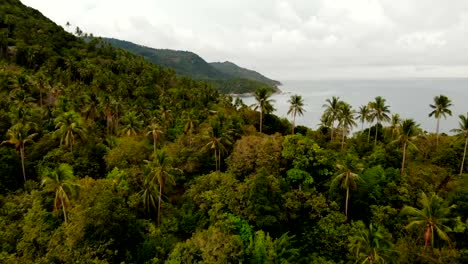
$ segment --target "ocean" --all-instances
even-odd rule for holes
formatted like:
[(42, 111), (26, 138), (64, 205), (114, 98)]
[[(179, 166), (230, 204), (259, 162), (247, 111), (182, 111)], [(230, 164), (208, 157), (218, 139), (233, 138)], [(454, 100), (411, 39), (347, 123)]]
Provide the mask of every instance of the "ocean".
[[(468, 113), (468, 78), (440, 78), (436, 79), (412, 79), (372, 80), (340, 80), (284, 81), (280, 88), (282, 92), (272, 95), (276, 116), (291, 118), (287, 113), (289, 106), (288, 101), (293, 93), (303, 96), (306, 111), (303, 116), (296, 117), (296, 123), (314, 129), (318, 127), (324, 108), (325, 100), (337, 95), (342, 100), (351, 104), (355, 110), (373, 100), (377, 95), (385, 98), (392, 114), (397, 113), (403, 118), (413, 118), (425, 131), (434, 132), (436, 128), (436, 121), (434, 117), (429, 118), (428, 114), (432, 111), (429, 105), (433, 103), (434, 97), (442, 94), (452, 100), (452, 115), (441, 119), (440, 126), (440, 132), (450, 133), (451, 129), (458, 127), (458, 115)], [(247, 106), (255, 103), (254, 96), (242, 96), (241, 98)], [(358, 127), (354, 128), (354, 132), (360, 130), (361, 125), (358, 121)]]

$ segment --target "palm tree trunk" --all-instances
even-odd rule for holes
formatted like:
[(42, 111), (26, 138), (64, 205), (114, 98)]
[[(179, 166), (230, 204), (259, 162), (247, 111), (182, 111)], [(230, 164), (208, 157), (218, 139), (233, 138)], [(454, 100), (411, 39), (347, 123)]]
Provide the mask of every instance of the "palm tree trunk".
[(214, 151), (215, 163), (215, 170), (218, 171), (218, 167), (217, 156), (217, 152), (216, 147)]
[(378, 121), (375, 127), (376, 131), (375, 132), (375, 139), (374, 146), (376, 146), (377, 142), (378, 128), (379, 123)]
[(156, 136), (153, 130), (153, 141), (154, 149), (154, 153), (156, 153)]
[(364, 129), (364, 122), (361, 122), (361, 131), (365, 130)]
[(348, 218), (348, 209), (349, 193), (349, 186), (347, 189), (346, 195), (345, 210), (345, 214), (347, 220)]
[(24, 179), (25, 183), (26, 181), (26, 175), (25, 171), (24, 158), (24, 146), (21, 146), (20, 149), (20, 153), (22, 165), (22, 171)]
[(342, 135), (342, 140), (341, 149), (342, 151), (344, 147), (345, 135), (345, 129), (343, 126)]
[(63, 212), (64, 216), (64, 220), (66, 224), (67, 222), (67, 217), (65, 209), (65, 205), (63, 199), (63, 195), (60, 196), (62, 207)]
[(220, 172), (221, 169), (221, 150), (219, 150), (218, 153), (218, 165), (219, 163), (218, 168)]
[(439, 138), (439, 130), (440, 118), (441, 117), (437, 118), (436, 134), (436, 149), (438, 148)]
[(261, 134), (262, 132), (262, 127), (263, 123), (262, 125), (263, 117), (263, 112), (261, 108), (260, 110), (260, 130), (259, 128)]
[(462, 161), (460, 170), (460, 174), (461, 176), (463, 171), (464, 165), (464, 163), (466, 155), (468, 143), (468, 137), (466, 137), (465, 144), (464, 152)]
[(295, 121), (296, 117), (296, 113), (294, 113), (293, 116), (292, 133), (294, 135)]
[(164, 184), (160, 183), (160, 189), (159, 193), (158, 208), (157, 223), (158, 227), (160, 225), (161, 213), (161, 208), (162, 192), (162, 187), (163, 185)]
[(368, 129), (369, 129), (368, 132), (368, 138), (367, 143), (371, 142), (370, 141), (371, 129), (372, 125), (371, 127), (371, 122), (370, 125)]
[(406, 153), (406, 149), (407, 145), (406, 141), (403, 146), (403, 155), (402, 162), (401, 175), (403, 174), (405, 165)]

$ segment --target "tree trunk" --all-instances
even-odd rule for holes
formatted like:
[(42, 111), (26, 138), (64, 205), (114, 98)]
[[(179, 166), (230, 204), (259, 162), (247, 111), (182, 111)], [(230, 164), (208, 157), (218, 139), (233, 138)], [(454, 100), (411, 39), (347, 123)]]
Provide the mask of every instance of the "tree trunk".
[(217, 157), (218, 156), (217, 153), (216, 147), (214, 152), (215, 160), (215, 168), (217, 172), (218, 170), (218, 164)]
[(157, 224), (158, 226), (160, 225), (161, 213), (161, 208), (162, 192), (162, 188), (163, 184), (161, 182), (160, 185), (160, 190), (159, 194), (158, 207)]
[(153, 141), (154, 149), (154, 153), (156, 153), (156, 134), (154, 132), (156, 131), (153, 131)]
[(347, 129), (343, 128), (342, 133), (342, 140), (341, 149), (342, 151), (344, 147), (345, 135), (345, 130)]
[(437, 118), (436, 134), (436, 149), (438, 149), (439, 137), (439, 128), (440, 118), (441, 117)]
[(466, 155), (468, 143), (468, 137), (466, 137), (465, 143), (464, 152), (461, 165), (460, 172), (460, 174), (461, 176), (464, 168), (464, 163)]
[(376, 131), (375, 132), (375, 140), (374, 145), (375, 147), (377, 143), (378, 129), (379, 122), (378, 121), (375, 127)]
[(293, 136), (294, 134), (295, 124), (296, 114), (295, 112), (293, 115), (292, 133)]
[(406, 153), (406, 149), (407, 145), (406, 141), (403, 146), (403, 157), (402, 162), (401, 175), (403, 174), (405, 165)]
[(263, 112), (261, 108), (260, 110), (260, 130), (259, 128), (260, 132), (261, 134), (262, 132), (262, 126), (263, 116)]
[(26, 182), (26, 175), (25, 171), (24, 158), (24, 146), (22, 146), (20, 147), (20, 151), (22, 166), (22, 171), (24, 179), (24, 182)]
[(221, 152), (219, 149), (218, 154), (218, 168), (220, 172), (221, 170)]
[(62, 207), (62, 208), (64, 216), (65, 223), (67, 223), (67, 217), (65, 209), (65, 205), (63, 199), (63, 195), (60, 196)]
[(371, 128), (373, 126), (370, 126), (368, 132), (368, 138), (367, 142), (369, 143), (370, 142)]
[(349, 193), (349, 186), (347, 189), (346, 196), (345, 210), (345, 214), (347, 221), (348, 219), (348, 209)]

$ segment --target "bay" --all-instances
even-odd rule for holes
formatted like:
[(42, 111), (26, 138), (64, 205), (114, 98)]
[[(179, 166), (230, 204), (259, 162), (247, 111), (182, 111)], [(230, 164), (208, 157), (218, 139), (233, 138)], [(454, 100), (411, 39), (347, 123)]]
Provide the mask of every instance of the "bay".
[[(292, 118), (286, 114), (289, 108), (288, 101), (293, 93), (303, 96), (306, 111), (303, 116), (297, 117), (297, 124), (306, 126), (315, 129), (319, 126), (325, 100), (337, 95), (342, 100), (351, 104), (355, 110), (373, 100), (377, 96), (384, 97), (392, 113), (398, 113), (403, 118), (414, 118), (426, 132), (435, 132), (436, 121), (434, 117), (429, 118), (428, 114), (432, 111), (429, 105), (433, 103), (434, 97), (442, 94), (450, 98), (453, 104), (451, 108), (453, 115), (441, 120), (440, 131), (447, 133), (452, 129), (458, 127), (458, 114), (466, 114), (468, 110), (468, 78), (438, 78), (436, 79), (422, 79), (360, 80), (312, 80), (308, 81), (300, 80), (283, 81), (283, 85), (279, 87), (282, 92), (271, 95), (274, 101), (275, 114), (281, 117)], [(246, 105), (253, 105), (255, 101), (253, 96), (240, 96)], [(356, 131), (360, 129), (360, 124), (353, 130)]]

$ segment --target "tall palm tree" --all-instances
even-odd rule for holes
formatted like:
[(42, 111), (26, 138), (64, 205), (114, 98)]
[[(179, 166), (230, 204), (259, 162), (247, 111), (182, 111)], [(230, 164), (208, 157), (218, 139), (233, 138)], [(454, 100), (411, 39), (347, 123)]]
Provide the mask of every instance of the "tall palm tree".
[(261, 87), (255, 91), (254, 98), (255, 96), (256, 103), (250, 107), (254, 107), (254, 110), (259, 110), (260, 114), (260, 126), (259, 130), (261, 134), (262, 133), (263, 123), (263, 118), (264, 114), (270, 113), (274, 111), (274, 108), (272, 104), (274, 100), (270, 98), (272, 94), (270, 90), (265, 87)]
[(161, 205), (162, 203), (162, 198), (167, 181), (174, 185), (175, 185), (175, 180), (174, 175), (177, 171), (181, 171), (172, 167), (170, 159), (165, 150), (160, 150), (155, 153), (153, 160), (150, 161), (146, 161), (150, 170), (150, 171), (153, 176), (153, 181), (157, 182), (159, 186), (158, 205), (158, 211), (157, 222), (159, 226), (161, 218), (162, 213), (162, 209)]
[(378, 144), (377, 143), (378, 127), (383, 121), (386, 122), (390, 121), (390, 117), (389, 116), (390, 113), (389, 106), (385, 104), (386, 100), (383, 97), (379, 96), (375, 98), (375, 101), (371, 102), (370, 101), (371, 114), (372, 120), (376, 120), (377, 124), (376, 125), (375, 142), (374, 145)]
[(460, 174), (461, 176), (464, 168), (464, 164), (466, 156), (468, 144), (468, 114), (467, 112), (466, 116), (462, 115), (459, 115), (460, 122), (459, 123), (459, 127), (460, 128), (451, 130), (453, 132), (458, 133), (464, 136), (465, 140), (465, 144), (463, 156), (460, 169)]
[(364, 124), (367, 120), (368, 121), (370, 113), (370, 107), (369, 109), (368, 105), (361, 105), (358, 111), (358, 115), (357, 117), (361, 123), (361, 129), (363, 132), (364, 128)]
[(70, 198), (75, 194), (79, 187), (75, 180), (72, 167), (68, 164), (63, 163), (54, 169), (46, 168), (42, 169), (41, 173), (42, 179), (42, 184), (48, 192), (55, 192), (54, 207), (54, 211), (61, 207), (63, 211), (65, 223), (67, 220), (66, 207), (68, 207), (70, 203)]
[(337, 162), (336, 166), (337, 170), (334, 179), (332, 180), (331, 187), (335, 188), (339, 186), (341, 189), (346, 190), (345, 213), (346, 217), (348, 217), (348, 209), (350, 193), (350, 190), (355, 190), (357, 187), (357, 183), (360, 179), (358, 173), (363, 170), (363, 165), (359, 163), (357, 159), (349, 154), (347, 154), (344, 159)]
[(410, 215), (409, 222), (405, 228), (408, 229), (422, 229), (424, 232), (425, 249), (429, 246), (434, 247), (434, 238), (436, 233), (442, 241), (443, 240), (450, 243), (450, 239), (447, 233), (451, 231), (451, 227), (445, 225), (455, 219), (450, 218), (450, 212), (456, 205), (449, 206), (444, 203), (443, 199), (438, 196), (434, 193), (431, 193), (428, 197), (423, 191), (420, 195), (419, 202), (421, 206), (421, 210), (411, 206), (404, 206), (401, 212), (404, 215)]
[(401, 126), (399, 138), (396, 140), (399, 142), (403, 145), (402, 154), (403, 158), (402, 159), (401, 174), (403, 174), (405, 167), (406, 156), (407, 150), (408, 145), (412, 145), (415, 149), (416, 147), (411, 141), (419, 134), (420, 130), (419, 125), (412, 119), (404, 119)]
[(429, 117), (430, 117), (434, 116), (437, 120), (436, 131), (436, 145), (438, 148), (439, 134), (439, 130), (440, 118), (442, 117), (446, 118), (446, 114), (447, 115), (451, 116), (452, 114), (451, 110), (448, 108), (452, 106), (451, 100), (446, 96), (442, 95), (438, 96), (434, 96), (434, 104), (430, 104), (430, 106), (433, 110), (430, 114), (429, 112)]
[(10, 128), (7, 132), (8, 140), (2, 142), (2, 144), (11, 144), (15, 145), (16, 149), (20, 154), (22, 166), (22, 171), (24, 180), (26, 183), (26, 175), (24, 161), (25, 155), (24, 151), (26, 143), (32, 142), (33, 138), (38, 134), (36, 133), (30, 134), (31, 128), (28, 124), (18, 123)]
[(392, 140), (394, 137), (395, 133), (399, 132), (401, 125), (402, 121), (399, 114), (393, 114), (391, 117), (390, 125), (390, 129), (392, 133)]
[(334, 96), (330, 99), (326, 99), (326, 103), (321, 107), (325, 108), (324, 114), (328, 116), (329, 120), (331, 123), (331, 140), (333, 140), (334, 128), (335, 121), (338, 119), (339, 109), (341, 102), (339, 97)]
[(345, 139), (345, 135), (347, 135), (353, 127), (357, 125), (355, 121), (355, 112), (350, 104), (344, 102), (340, 104), (338, 116), (339, 124), (340, 128), (341, 126), (342, 134), (342, 141), (341, 148), (343, 151)]
[(143, 204), (143, 205), (149, 216), (151, 216), (151, 209), (152, 207), (155, 211), (157, 209), (156, 202), (157, 196), (158, 198), (158, 193), (159, 193), (157, 184), (154, 180), (151, 169), (147, 169), (147, 173), (143, 174), (143, 180), (140, 193)]
[(304, 106), (304, 104), (302, 96), (298, 95), (292, 95), (289, 101), (290, 105), (289, 109), (287, 113), (288, 115), (292, 113), (293, 119), (292, 134), (294, 134), (295, 123), (296, 119), (296, 115), (298, 115), (302, 116), (305, 111)]
[(192, 135), (195, 130), (195, 127), (197, 122), (194, 111), (192, 109), (190, 112), (186, 112), (185, 114), (185, 118), (184, 133), (189, 135), (189, 144), (191, 147), (192, 141)]
[(160, 139), (162, 134), (163, 134), (163, 131), (161, 127), (156, 121), (157, 120), (153, 120), (147, 128), (148, 128), (148, 133), (147, 131), (146, 135), (152, 135), (153, 141), (154, 153), (156, 153), (156, 147), (157, 143)]
[(369, 225), (369, 229), (360, 229), (358, 235), (350, 237), (350, 249), (355, 255), (357, 262), (362, 263), (367, 263), (371, 264), (376, 263), (386, 263), (385, 259), (388, 258), (388, 253), (390, 252), (393, 245), (390, 241), (391, 237), (384, 229), (379, 226), (375, 227), (372, 223)]
[(215, 168), (218, 172), (221, 168), (221, 154), (226, 151), (226, 146), (228, 146), (232, 144), (230, 134), (224, 131), (223, 130), (221, 123), (220, 125), (219, 119), (214, 121), (211, 124), (210, 132), (211, 132), (209, 140), (205, 147), (213, 150), (214, 151), (215, 163)]
[(79, 114), (73, 111), (68, 111), (59, 116), (55, 119), (56, 129), (56, 134), (60, 139), (60, 145), (64, 144), (66, 147), (70, 147), (71, 151), (73, 151), (73, 146), (75, 143), (75, 138), (77, 137), (81, 139), (85, 139), (86, 131), (83, 120)]

